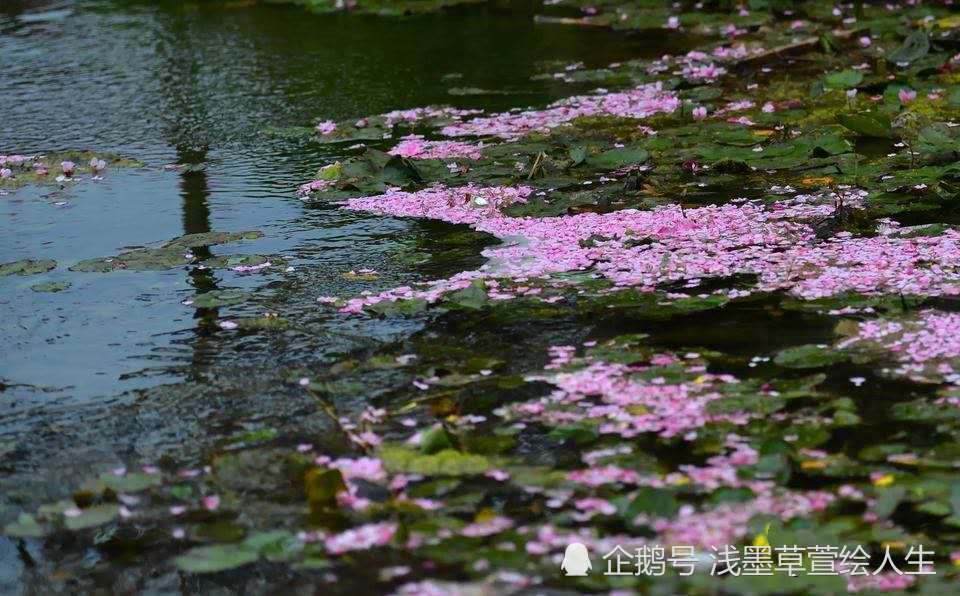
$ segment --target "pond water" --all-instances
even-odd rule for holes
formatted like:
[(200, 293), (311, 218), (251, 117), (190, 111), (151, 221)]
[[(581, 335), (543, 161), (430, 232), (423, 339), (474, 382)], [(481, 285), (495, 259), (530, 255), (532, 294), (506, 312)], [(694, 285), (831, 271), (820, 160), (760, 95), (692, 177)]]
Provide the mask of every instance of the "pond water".
[[(401, 21), (343, 15), (312, 16), (297, 8), (213, 3), (57, 2), (13, 1), (0, 5), (0, 97), (4, 106), (0, 137), (5, 154), (80, 149), (115, 153), (144, 162), (145, 168), (111, 170), (101, 182), (88, 180), (65, 189), (33, 185), (0, 197), (0, 260), (55, 259), (59, 267), (41, 276), (0, 278), (0, 327), (4, 343), (0, 367), (0, 451), (4, 456), (1, 506), (6, 520), (25, 504), (63, 496), (94, 467), (154, 459), (172, 449), (196, 456), (199, 446), (265, 421), (300, 419), (305, 406), (280, 387), (277, 375), (283, 367), (321, 365), (347, 353), (401, 339), (422, 328), (423, 322), (348, 318), (317, 311), (315, 296), (394, 286), (463, 269), (476, 262), (480, 244), (443, 243), (454, 227), (361, 215), (333, 208), (307, 209), (293, 192), (322, 165), (340, 157), (335, 149), (298, 136), (270, 132), (312, 125), (316, 118), (338, 119), (436, 103), (493, 109), (542, 104), (571, 92), (571, 86), (531, 80), (532, 75), (577, 61), (591, 67), (631, 58), (657, 56), (667, 50), (658, 40), (558, 25), (534, 24), (527, 7), (458, 10)], [(80, 260), (114, 255), (127, 247), (153, 246), (186, 233), (262, 230), (262, 239), (211, 247), (210, 254), (262, 254), (286, 261), (287, 270), (269, 276), (193, 267), (160, 271), (68, 272)], [(275, 311), (295, 322), (295, 330), (268, 341), (224, 335), (216, 326), (218, 316)], [(197, 309), (182, 303), (213, 288), (252, 291), (253, 300), (229, 309)], [(21, 564), (4, 554), (1, 587), (20, 585)], [(438, 258), (414, 265), (392, 257), (412, 245)], [(376, 284), (350, 282), (342, 273), (367, 266), (381, 274)], [(58, 294), (33, 292), (32, 284), (66, 280), (72, 287)], [(448, 91), (458, 86), (494, 90), (500, 94), (455, 96)]]
[[(663, 50), (642, 39), (559, 26), (533, 24), (529, 14), (472, 10), (393, 23), (383, 19), (308, 15), (296, 8), (144, 3), (119, 7), (114, 3), (14, 3), (1, 14), (5, 115), (0, 130), (6, 153), (82, 149), (114, 152), (146, 162), (145, 170), (112, 172), (107, 180), (60, 192), (45, 188), (29, 188), (3, 200), (0, 251), (6, 259), (51, 258), (61, 265), (48, 279), (71, 281), (70, 292), (39, 295), (28, 290), (38, 279), (4, 281), (0, 296), (8, 350), (0, 374), (18, 407), (63, 397), (76, 401), (183, 377), (183, 367), (203, 366), (217, 351), (198, 347), (194, 309), (179, 304), (202, 284), (249, 288), (263, 281), (218, 274), (200, 277), (185, 271), (107, 275), (75, 275), (63, 271), (78, 260), (115, 254), (122, 248), (160, 242), (180, 235), (211, 231), (262, 230), (266, 237), (236, 250), (283, 255), (294, 266), (321, 258), (326, 266), (367, 264), (394, 235), (409, 230), (410, 224), (361, 218), (338, 211), (307, 212), (292, 193), (320, 165), (338, 157), (335, 149), (264, 134), (281, 126), (309, 126), (316, 117), (335, 119), (438, 103), (491, 107), (544, 102), (568, 90), (529, 80), (547, 56), (564, 63), (581, 61), (593, 66)], [(511, 91), (510, 95), (458, 98), (447, 93), (456, 86)], [(169, 163), (200, 166), (181, 173), (162, 168)], [(334, 288), (315, 287), (318, 294)]]
[[(0, 180), (0, 262), (56, 260), (48, 272), (0, 277), (0, 593), (435, 593), (429, 582), (454, 582), (483, 594), (535, 588), (596, 592), (631, 586), (652, 593), (781, 593), (778, 577), (762, 585), (684, 576), (567, 579), (557, 569), (570, 539), (609, 552), (612, 541), (694, 545), (702, 563), (713, 544), (864, 544), (877, 564), (881, 546), (933, 544), (945, 576), (922, 586), (930, 594), (960, 577), (960, 449), (957, 232), (958, 137), (960, 94), (953, 52), (960, 30), (945, 8), (817, 4), (744, 9), (730, 2), (691, 11), (689, 4), (493, 1), (400, 20), (351, 13), (318, 15), (281, 1), (16, 0), (0, 3), (0, 155), (86, 151), (112, 160), (104, 176), (32, 185), (29, 162)], [(431, 105), (498, 112), (439, 131), (444, 118), (382, 125), (376, 114)], [(384, 157), (410, 130), (444, 138), (442, 156)], [(899, 579), (886, 575), (857, 580), (796, 578), (796, 593), (836, 593)], [(594, 14), (576, 24), (633, 27), (633, 33), (544, 22), (533, 16)], [(937, 22), (939, 41), (902, 25)], [(297, 187), (320, 177), (313, 194), (300, 198)]]

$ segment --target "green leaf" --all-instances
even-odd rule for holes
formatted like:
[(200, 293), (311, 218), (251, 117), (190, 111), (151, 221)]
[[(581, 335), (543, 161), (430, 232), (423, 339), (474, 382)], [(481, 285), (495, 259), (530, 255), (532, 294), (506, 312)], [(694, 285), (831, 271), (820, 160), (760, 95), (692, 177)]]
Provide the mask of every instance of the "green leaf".
[(396, 445), (385, 445), (380, 448), (379, 454), (386, 468), (393, 473), (414, 473), (426, 475), (446, 475), (451, 476), (480, 474), (494, 467), (493, 462), (485, 456), (465, 453), (449, 449), (434, 454), (426, 455)]
[(863, 74), (855, 70), (848, 69), (828, 74), (823, 79), (823, 85), (825, 89), (838, 89), (842, 90), (854, 88), (863, 81)]
[(902, 45), (887, 56), (888, 60), (897, 64), (908, 64), (926, 55), (930, 49), (930, 40), (926, 33), (922, 31), (915, 31), (907, 37)]
[(305, 483), (308, 499), (311, 505), (322, 507), (335, 507), (337, 494), (346, 490), (346, 486), (340, 471), (336, 469), (325, 469), (317, 468), (309, 471), (305, 477)]
[(160, 475), (150, 475), (142, 473), (130, 473), (120, 476), (110, 473), (103, 473), (97, 481), (97, 488), (102, 489), (108, 488), (116, 492), (123, 492), (127, 493), (143, 491), (147, 488), (160, 485), (162, 482)]
[(26, 513), (21, 513), (18, 517), (16, 521), (6, 525), (3, 530), (3, 533), (8, 536), (19, 537), (40, 537), (44, 535), (45, 531), (37, 522), (33, 516)]
[(568, 153), (571, 160), (572, 161), (571, 166), (577, 166), (585, 160), (587, 156), (586, 149), (582, 146), (576, 146), (570, 148)]
[(938, 122), (926, 126), (920, 130), (917, 145), (920, 150), (925, 153), (932, 153), (955, 152), (960, 150), (960, 144), (946, 125)]
[(632, 519), (639, 514), (643, 513), (660, 518), (673, 518), (679, 510), (680, 506), (672, 492), (663, 489), (648, 487), (641, 487), (636, 496), (630, 503), (624, 513), (625, 517)]
[(183, 555), (175, 558), (175, 565), (182, 570), (193, 573), (212, 573), (236, 568), (256, 561), (259, 557), (258, 551), (246, 545), (217, 545), (192, 548)]
[(837, 122), (846, 128), (863, 136), (879, 138), (892, 138), (891, 123), (889, 117), (878, 112), (861, 112), (859, 113), (839, 114), (837, 117)]
[(383, 300), (379, 302), (365, 307), (365, 310), (386, 316), (395, 315), (406, 315), (413, 314), (424, 311), (428, 305), (425, 299), (413, 298), (411, 299), (397, 300), (393, 301), (389, 300)]
[(778, 365), (790, 368), (814, 368), (829, 365), (847, 360), (849, 355), (831, 349), (810, 344), (785, 349), (777, 353), (773, 361)]
[(59, 282), (43, 282), (32, 285), (31, 289), (36, 292), (45, 293), (54, 293), (63, 291), (69, 289), (72, 284), (66, 281), (61, 281)]
[(488, 296), (484, 288), (485, 287), (482, 281), (478, 280), (473, 282), (470, 286), (452, 293), (447, 296), (445, 301), (468, 309), (476, 310), (482, 308), (488, 301)]
[(645, 149), (637, 147), (623, 147), (625, 148), (612, 149), (599, 154), (587, 157), (585, 163), (592, 167), (604, 170), (611, 170), (630, 165), (643, 163), (648, 159), (649, 154)]
[(427, 455), (435, 454), (446, 449), (455, 449), (455, 438), (442, 426), (438, 426), (428, 430), (423, 433), (420, 445), (420, 452)]
[(57, 264), (56, 261), (47, 259), (41, 260), (34, 260), (26, 259), (18, 261), (0, 264), (0, 277), (17, 274), (21, 276), (32, 275), (46, 272), (55, 268)]
[(895, 486), (880, 490), (873, 510), (879, 518), (887, 518), (894, 512), (906, 495), (906, 488), (901, 486)]
[(304, 544), (293, 536), (289, 531), (282, 530), (263, 532), (255, 534), (244, 540), (243, 545), (258, 552), (262, 556), (271, 561), (283, 561), (288, 560), (298, 553), (303, 550)]
[(108, 504), (94, 506), (83, 510), (80, 515), (74, 517), (64, 516), (64, 523), (67, 528), (71, 530), (76, 530), (90, 528), (102, 525), (111, 521), (117, 517), (119, 509), (117, 505)]

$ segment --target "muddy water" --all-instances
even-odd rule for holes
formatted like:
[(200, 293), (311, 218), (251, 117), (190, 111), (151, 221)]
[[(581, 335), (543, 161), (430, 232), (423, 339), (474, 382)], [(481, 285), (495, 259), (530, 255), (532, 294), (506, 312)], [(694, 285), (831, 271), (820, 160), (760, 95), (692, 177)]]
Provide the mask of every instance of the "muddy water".
[[(342, 357), (430, 333), (430, 318), (381, 320), (333, 315), (316, 310), (315, 296), (391, 287), (476, 266), (481, 239), (464, 241), (456, 227), (372, 217), (326, 208), (307, 210), (292, 192), (321, 165), (339, 157), (338, 148), (321, 146), (304, 137), (270, 132), (308, 125), (317, 117), (336, 119), (439, 103), (492, 109), (539, 104), (572, 92), (569, 85), (531, 81), (530, 76), (576, 61), (591, 66), (667, 52), (654, 40), (534, 23), (527, 9), (471, 9), (400, 21), (348, 16), (311, 16), (295, 8), (212, 3), (14, 2), (0, 4), (0, 152), (25, 154), (72, 149), (115, 152), (145, 162), (145, 168), (110, 171), (102, 181), (85, 181), (68, 189), (29, 187), (0, 197), (0, 261), (48, 258), (58, 261), (57, 269), (41, 276), (0, 278), (0, 384), (0, 519), (8, 520), (20, 511), (67, 494), (93, 470), (171, 456), (195, 460), (227, 436), (268, 425), (283, 428), (290, 443), (325, 431), (308, 400), (280, 382), (284, 370), (321, 369)], [(263, 254), (283, 265), (254, 275), (197, 267), (149, 272), (75, 273), (67, 269), (79, 260), (116, 254), (124, 248), (153, 245), (187, 233), (262, 230), (263, 239), (211, 247), (206, 255)], [(82, 555), (50, 553), (13, 556), (14, 543), (0, 537), (0, 591), (23, 589), (45, 573), (44, 563)], [(226, 334), (215, 325), (218, 318), (275, 311), (293, 324), (278, 334)], [(252, 299), (240, 306), (198, 310), (182, 302), (215, 288), (250, 291)], [(570, 321), (542, 328), (534, 343), (587, 333), (578, 322)], [(391, 390), (387, 375), (355, 392), (358, 404)], [(347, 281), (342, 273), (364, 266), (381, 272), (375, 282)], [(29, 286), (43, 281), (68, 281), (72, 287), (61, 293), (36, 293)], [(510, 92), (483, 96), (452, 96), (453, 86)], [(415, 250), (420, 260), (396, 258)]]

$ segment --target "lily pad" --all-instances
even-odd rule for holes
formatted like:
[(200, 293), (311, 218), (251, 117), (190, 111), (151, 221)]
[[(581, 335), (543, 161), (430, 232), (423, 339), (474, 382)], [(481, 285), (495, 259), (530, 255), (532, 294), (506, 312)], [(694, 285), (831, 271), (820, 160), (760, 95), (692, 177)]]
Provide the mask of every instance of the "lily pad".
[(856, 113), (841, 114), (837, 116), (837, 121), (846, 128), (863, 136), (881, 138), (892, 138), (891, 123), (889, 117), (879, 112), (860, 112)]
[(72, 284), (67, 281), (62, 281), (58, 282), (44, 282), (35, 284), (31, 286), (31, 289), (36, 292), (43, 293), (54, 293), (64, 291), (70, 288)]
[(774, 361), (778, 365), (790, 368), (814, 368), (831, 365), (848, 360), (848, 355), (819, 345), (808, 344), (806, 345), (788, 348), (781, 351), (776, 354)]
[(0, 277), (12, 275), (16, 274), (22, 276), (33, 275), (43, 273), (54, 269), (57, 265), (56, 261), (47, 259), (41, 260), (36, 260), (27, 259), (18, 261), (0, 264)]
[(117, 505), (109, 504), (104, 504), (83, 509), (79, 515), (71, 516), (64, 514), (64, 525), (71, 530), (78, 530), (96, 527), (112, 521), (118, 516), (119, 509)]
[(381, 447), (379, 454), (386, 468), (392, 472), (412, 473), (427, 475), (455, 476), (479, 474), (493, 468), (494, 464), (486, 456), (464, 453), (450, 449), (443, 450), (433, 454), (426, 455), (398, 446), (386, 445)]
[(244, 544), (238, 545), (220, 545), (196, 547), (188, 551), (183, 555), (173, 559), (179, 569), (192, 573), (212, 573), (236, 568), (258, 561), (259, 555), (257, 550)]
[(40, 537), (45, 534), (45, 530), (36, 520), (32, 515), (23, 513), (18, 516), (17, 520), (6, 525), (3, 530), (4, 535), (15, 537)]

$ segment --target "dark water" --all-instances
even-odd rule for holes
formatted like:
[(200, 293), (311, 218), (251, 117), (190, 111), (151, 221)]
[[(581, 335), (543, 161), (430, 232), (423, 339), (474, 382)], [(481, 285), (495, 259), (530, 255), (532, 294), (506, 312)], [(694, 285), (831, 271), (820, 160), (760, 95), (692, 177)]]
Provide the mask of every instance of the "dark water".
[[(391, 220), (326, 208), (306, 209), (293, 192), (320, 166), (343, 156), (343, 148), (322, 146), (307, 139), (263, 134), (267, 130), (431, 104), (497, 109), (545, 103), (576, 90), (555, 82), (531, 82), (530, 77), (581, 60), (588, 67), (666, 52), (657, 40), (532, 22), (532, 7), (471, 8), (399, 21), (346, 15), (312, 16), (296, 8), (242, 3), (0, 2), (0, 154), (82, 149), (113, 152), (145, 162), (146, 168), (109, 171), (104, 181), (85, 181), (68, 189), (29, 187), (0, 197), (0, 263), (30, 257), (56, 259), (58, 268), (45, 275), (0, 278), (0, 522), (69, 493), (94, 471), (120, 464), (135, 465), (169, 454), (198, 460), (226, 436), (267, 425), (282, 427), (289, 442), (325, 435), (308, 398), (282, 383), (282, 371), (300, 368), (319, 371), (346, 354), (401, 341), (424, 329), (424, 320), (348, 318), (317, 307), (316, 296), (375, 290), (475, 267), (478, 246), (443, 240), (456, 229), (444, 224)], [(261, 230), (263, 239), (210, 247), (211, 254), (257, 253), (286, 264), (253, 276), (194, 267), (157, 272), (73, 273), (66, 269), (82, 259), (113, 255), (127, 247), (153, 245), (189, 232)], [(15, 543), (0, 537), (0, 592), (46, 591), (61, 565), (94, 566), (100, 555), (47, 552), (16, 553)], [(278, 312), (293, 323), (283, 334), (243, 334), (219, 331), (216, 318)], [(248, 289), (255, 298), (239, 306), (197, 311), (181, 302), (210, 289)], [(361, 404), (391, 389), (391, 379), (370, 383), (355, 398)], [(451, 86), (511, 91), (509, 95), (453, 97)], [(29, 286), (43, 281), (70, 281), (73, 287), (61, 293), (36, 293)], [(342, 273), (362, 267), (380, 271), (375, 282), (347, 281)], [(434, 257), (420, 267), (394, 256), (411, 248)], [(579, 333), (576, 323), (566, 322), (557, 334)], [(168, 164), (191, 164), (189, 171), (166, 168)]]
[[(0, 13), (0, 71), (3, 77), (0, 139), (4, 153), (81, 149), (115, 152), (147, 162), (146, 170), (112, 172), (104, 182), (84, 184), (61, 194), (50, 188), (28, 188), (0, 200), (0, 253), (5, 261), (26, 258), (54, 258), (61, 266), (44, 276), (0, 280), (0, 316), (6, 348), (0, 371), (14, 408), (55, 399), (84, 400), (183, 377), (182, 366), (202, 366), (216, 358), (197, 346), (194, 310), (179, 303), (201, 286), (257, 288), (265, 279), (220, 272), (200, 278), (180, 270), (159, 273), (75, 274), (64, 271), (77, 260), (116, 254), (121, 248), (159, 242), (187, 233), (257, 229), (265, 233), (264, 240), (216, 248), (214, 252), (280, 254), (294, 265), (313, 266), (319, 254), (331, 272), (372, 263), (392, 238), (406, 233), (412, 225), (350, 215), (334, 210), (306, 212), (292, 192), (321, 164), (338, 157), (338, 149), (263, 135), (271, 127), (310, 125), (315, 118), (341, 118), (438, 103), (498, 108), (546, 101), (571, 91), (561, 85), (528, 81), (549, 59), (564, 63), (583, 61), (590, 66), (662, 51), (647, 40), (561, 26), (535, 25), (527, 12), (476, 9), (399, 21), (341, 15), (312, 17), (297, 8), (183, 3), (5, 2)], [(519, 92), (520, 96), (451, 97), (446, 90), (465, 86)], [(28, 286), (46, 280), (71, 280), (73, 287), (62, 294), (37, 294)], [(202, 164), (204, 171), (181, 174), (161, 168), (168, 163)], [(334, 274), (326, 287), (312, 288), (313, 296), (342, 289)]]

